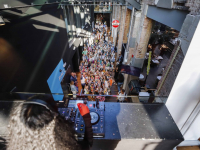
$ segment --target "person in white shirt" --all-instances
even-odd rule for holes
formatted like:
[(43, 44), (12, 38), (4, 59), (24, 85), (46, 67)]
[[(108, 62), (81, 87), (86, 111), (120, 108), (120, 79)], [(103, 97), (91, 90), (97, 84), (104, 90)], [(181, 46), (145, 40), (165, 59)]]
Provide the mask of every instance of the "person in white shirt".
[(86, 60), (85, 55), (84, 53), (82, 58), (84, 62)]
[(96, 59), (97, 61), (97, 54), (95, 53), (93, 58), (95, 62)]
[(91, 56), (90, 55), (89, 61), (92, 62), (93, 61), (93, 57)]
[(84, 65), (87, 66), (88, 64), (87, 60), (86, 59)]
[(125, 100), (125, 90), (123, 89), (121, 89), (121, 91), (118, 97), (118, 101), (116, 102), (124, 102)]
[(104, 94), (107, 95), (109, 94), (107, 90), (107, 88), (104, 89)]
[(106, 88), (108, 88), (108, 81), (106, 79), (104, 83)]
[(100, 39), (102, 36), (102, 31), (100, 34)]
[(78, 91), (76, 86), (75, 86), (73, 81), (70, 82), (70, 87), (73, 94), (73, 98), (76, 98), (76, 94)]
[(93, 74), (95, 71), (95, 70), (92, 66), (91, 71)]
[(106, 36), (105, 40), (108, 42), (108, 36)]
[(114, 66), (113, 62), (111, 62), (111, 72), (113, 70)]
[(103, 55), (102, 55), (101, 58), (103, 61), (105, 56)]
[(84, 94), (89, 94), (89, 91), (88, 86), (85, 86), (84, 90)]
[(86, 81), (85, 74), (84, 72), (81, 78), (81, 83), (83, 90), (85, 86), (85, 79)]
[(96, 30), (97, 29), (99, 25), (96, 23), (95, 26)]
[(112, 55), (111, 62), (115, 62), (115, 55)]

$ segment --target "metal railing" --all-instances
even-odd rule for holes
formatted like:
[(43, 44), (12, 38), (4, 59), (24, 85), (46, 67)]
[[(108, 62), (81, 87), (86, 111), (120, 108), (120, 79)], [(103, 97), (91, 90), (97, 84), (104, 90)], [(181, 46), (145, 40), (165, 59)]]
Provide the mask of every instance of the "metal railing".
[(123, 99), (124, 102), (131, 103), (161, 103), (165, 104), (167, 100), (168, 96), (152, 96), (149, 92), (149, 96), (130, 95), (125, 94), (124, 96), (114, 95), (107, 95), (89, 94), (82, 94), (62, 93), (40, 93), (22, 92), (10, 92), (8, 93), (0, 93), (0, 101), (13, 100), (27, 100), (29, 97), (39, 95), (37, 96), (41, 95), (44, 97), (50, 98), (54, 98), (54, 96), (59, 95), (63, 95), (64, 98), (56, 101), (64, 101), (65, 99), (72, 98), (78, 98), (76, 99), (83, 98), (88, 98), (89, 100), (93, 99), (94, 100), (99, 99), (102, 97), (106, 98), (105, 99), (105, 102), (117, 102), (119, 98), (120, 99)]

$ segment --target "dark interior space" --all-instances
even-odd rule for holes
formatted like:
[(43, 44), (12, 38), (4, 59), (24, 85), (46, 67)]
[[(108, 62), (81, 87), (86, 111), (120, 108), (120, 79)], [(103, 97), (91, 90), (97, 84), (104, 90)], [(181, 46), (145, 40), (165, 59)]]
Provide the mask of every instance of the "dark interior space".
[[(97, 13), (93, 14), (95, 15), (95, 24), (97, 20), (100, 19), (103, 21), (101, 22), (105, 22), (106, 20), (107, 26), (108, 27), (110, 27), (110, 15), (111, 17), (110, 13)], [(101, 16), (102, 16), (102, 17), (101, 18)]]
[[(39, 10), (40, 12), (29, 15), (22, 17), (12, 18), (10, 22), (0, 28), (0, 40), (1, 44), (0, 67), (1, 72), (0, 79), (1, 84), (0, 87), (0, 91), (5, 92), (11, 91), (15, 87), (16, 87), (15, 91), (26, 92), (50, 92), (47, 82), (47, 80), (61, 59), (67, 63), (66, 68), (71, 64), (71, 58), (75, 51), (69, 48), (68, 39), (66, 29), (64, 26), (63, 11), (62, 9), (56, 9), (59, 7), (56, 5), (50, 5), (48, 6), (44, 6)], [(9, 14), (7, 18), (11, 17)]]

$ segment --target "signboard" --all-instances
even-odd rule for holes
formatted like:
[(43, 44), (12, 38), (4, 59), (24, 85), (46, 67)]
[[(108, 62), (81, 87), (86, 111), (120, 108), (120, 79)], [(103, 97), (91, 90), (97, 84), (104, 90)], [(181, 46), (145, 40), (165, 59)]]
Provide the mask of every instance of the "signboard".
[(67, 65), (63, 63), (63, 59), (61, 59), (57, 66), (48, 79), (47, 82), (50, 89), (51, 93), (59, 93), (57, 94), (53, 94), (53, 97), (55, 101), (59, 101), (63, 100), (64, 95), (63, 92), (61, 85), (61, 82), (66, 72), (64, 66)]
[(149, 73), (150, 69), (151, 57), (152, 51), (149, 51), (149, 55), (147, 68), (147, 76)]
[(119, 21), (117, 20), (113, 20), (112, 25), (115, 29), (116, 28), (119, 26)]
[(129, 74), (135, 76), (139, 77), (140, 75), (141, 69), (139, 68), (127, 65), (123, 65), (122, 63), (121, 68), (121, 73)]

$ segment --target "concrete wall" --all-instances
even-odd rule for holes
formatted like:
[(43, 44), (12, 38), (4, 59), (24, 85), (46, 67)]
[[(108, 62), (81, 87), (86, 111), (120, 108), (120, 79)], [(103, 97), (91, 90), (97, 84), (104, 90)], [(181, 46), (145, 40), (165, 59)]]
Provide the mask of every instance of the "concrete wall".
[(127, 9), (125, 22), (124, 31), (123, 39), (123, 43), (127, 43), (128, 39), (129, 29), (129, 27), (131, 19), (131, 14), (132, 10), (128, 9)]
[[(114, 9), (113, 14), (113, 20), (117, 20), (121, 23), (120, 21), (121, 17), (121, 12), (122, 14), (121, 7), (122, 6), (117, 5), (119, 6), (114, 5), (116, 6), (113, 6), (113, 11)], [(117, 28), (113, 28), (112, 33), (113, 31), (112, 37), (113, 35), (113, 41), (116, 46), (117, 40), (116, 42), (118, 34), (118, 33), (120, 26)], [(116, 4), (115, 2), (114, 4)]]
[(132, 34), (134, 26), (135, 20), (135, 10), (133, 7), (132, 9), (130, 17), (130, 20), (128, 36), (126, 47), (126, 50), (124, 54), (124, 59), (123, 64), (127, 64), (129, 52), (130, 46), (133, 47), (134, 47), (135, 42), (132, 41)]
[(200, 120), (199, 109), (200, 111), (200, 91), (199, 93), (200, 85), (200, 62), (199, 64), (200, 50), (199, 52), (200, 46), (199, 42), (200, 36), (200, 24), (199, 22), (195, 32), (190, 44), (179, 72), (168, 99), (166, 105), (172, 116), (178, 127), (181, 131), (184, 136), (185, 140), (196, 140), (199, 138), (200, 132), (199, 128)]
[(158, 2), (158, 0), (149, 0), (148, 3), (150, 5), (155, 5), (155, 1)]
[(186, 17), (189, 12), (187, 11), (178, 10), (172, 9), (165, 9), (154, 6), (149, 6), (148, 9), (147, 13), (147, 17), (152, 19), (163, 24), (173, 28), (177, 30), (177, 31), (181, 31), (180, 30), (184, 21)]
[[(149, 39), (151, 31), (152, 25), (152, 20), (146, 17), (146, 15), (148, 7), (147, 2), (148, 4), (148, 0), (144, 0), (141, 9), (141, 11), (137, 11), (134, 13), (134, 17), (131, 18), (135, 20), (133, 20), (131, 32), (128, 34), (132, 34), (129, 36), (131, 36), (128, 42), (129, 43), (128, 52), (128, 59), (126, 63), (127, 64), (131, 64), (131, 66), (142, 68), (144, 60), (144, 57), (147, 49), (146, 49)], [(125, 79), (124, 83), (123, 88), (127, 90), (125, 91), (128, 92), (128, 90), (127, 86), (129, 82), (133, 77), (129, 75), (125, 75)], [(134, 56), (132, 59), (132, 55), (134, 55)]]
[(138, 58), (143, 59), (145, 56), (147, 49), (147, 44), (148, 44), (151, 33), (152, 25), (153, 21), (150, 19), (146, 17), (144, 18), (144, 22), (142, 26), (143, 27), (142, 30), (139, 43), (138, 42), (137, 51), (135, 57)]
[(143, 66), (145, 56), (147, 49), (148, 42), (151, 34), (151, 32), (153, 21), (150, 19), (146, 17), (145, 16), (143, 24), (138, 27), (142, 27), (142, 30), (141, 30), (139, 42), (137, 41), (136, 45), (136, 49), (134, 55), (134, 57), (132, 59), (131, 65), (135, 67), (142, 68)]
[(159, 0), (157, 3), (157, 7), (168, 8), (166, 9), (171, 9), (173, 4), (173, 0)]
[(127, 64), (129, 64), (131, 62), (132, 56), (133, 55), (135, 55), (136, 51), (136, 40), (139, 30), (140, 23), (141, 11), (136, 11), (138, 12), (135, 12), (134, 22), (132, 28), (133, 28), (132, 30), (131, 37), (129, 43), (129, 50), (128, 50), (129, 52)]
[(195, 15), (199, 15), (200, 13), (200, 1), (198, 0), (187, 0), (187, 4), (186, 2), (185, 6), (188, 6), (190, 11), (190, 14)]
[(168, 67), (170, 67), (170, 64), (172, 60), (177, 49), (178, 45), (177, 44), (174, 48), (174, 49), (168, 62), (166, 65), (163, 75), (161, 79), (158, 84), (157, 88), (158, 90), (161, 85), (161, 87), (157, 94), (159, 96), (168, 96), (170, 93), (175, 81), (178, 74), (181, 66), (184, 59), (184, 55), (181, 49), (179, 49), (179, 50), (176, 57), (175, 58), (174, 62), (173, 62), (168, 74), (167, 75), (163, 84), (162, 86), (161, 84), (164, 79), (163, 78), (164, 76), (167, 72)]
[(185, 19), (180, 32), (179, 37), (181, 40), (181, 47), (184, 55), (186, 55), (188, 49), (191, 41), (192, 39), (198, 24), (200, 19), (200, 15), (198, 16), (191, 15), (187, 15)]
[(118, 42), (117, 51), (117, 55), (118, 57), (121, 52), (123, 40), (124, 31), (125, 25), (126, 13), (127, 9), (126, 6), (121, 6), (121, 14), (119, 22), (120, 22), (120, 26), (118, 28)]
[[(135, 67), (142, 68), (146, 51), (147, 50), (147, 46), (151, 32), (152, 24), (152, 20), (146, 17), (146, 15), (148, 7), (147, 2), (148, 4), (148, 0), (144, 0), (141, 9), (141, 11), (137, 11), (134, 13), (134, 17), (131, 18), (135, 20), (134, 21), (132, 24), (131, 32), (128, 34), (131, 34), (128, 43), (129, 43), (128, 52), (128, 59), (126, 63), (126, 64), (130, 64)], [(128, 86), (127, 88), (128, 83), (135, 77), (129, 75), (125, 75), (125, 79), (123, 87), (126, 91), (128, 94)], [(132, 59), (132, 55), (134, 56)]]
[(148, 8), (147, 1), (143, 1), (143, 3), (141, 9), (141, 15), (139, 19), (140, 20), (139, 23), (137, 30), (136, 41), (134, 52), (133, 55), (135, 56), (130, 60), (132, 61), (131, 64), (132, 66), (142, 68), (144, 60), (144, 58), (147, 48), (148, 41), (150, 36), (152, 25), (152, 20), (146, 17), (147, 12)]

